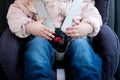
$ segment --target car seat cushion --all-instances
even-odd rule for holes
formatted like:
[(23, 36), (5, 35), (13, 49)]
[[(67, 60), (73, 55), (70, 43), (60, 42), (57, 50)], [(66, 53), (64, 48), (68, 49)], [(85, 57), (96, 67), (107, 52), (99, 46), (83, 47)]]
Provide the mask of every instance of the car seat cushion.
[(93, 38), (93, 40), (92, 44), (95, 51), (96, 52), (99, 54), (103, 61), (103, 73), (104, 71), (103, 76), (103, 80), (112, 80), (114, 77), (115, 72), (116, 72), (119, 61), (120, 51), (120, 45), (119, 40), (117, 36), (112, 30), (109, 26), (105, 25), (104, 24), (101, 28), (101, 29), (99, 33), (96, 37)]
[(20, 53), (21, 48), (20, 43), (17, 37), (7, 28), (3, 33), (0, 38), (0, 62), (3, 69), (7, 77), (12, 80), (13, 79), (15, 79), (12, 77), (15, 77), (17, 72), (19, 58), (21, 58), (19, 53)]

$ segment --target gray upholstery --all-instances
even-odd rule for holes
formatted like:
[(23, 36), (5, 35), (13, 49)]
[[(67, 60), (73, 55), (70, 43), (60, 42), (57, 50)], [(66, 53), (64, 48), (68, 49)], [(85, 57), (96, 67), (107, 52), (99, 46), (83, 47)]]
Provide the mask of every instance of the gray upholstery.
[(115, 32), (115, 34), (116, 32), (120, 40), (120, 26), (119, 28), (120, 24), (120, 8), (119, 10), (120, 4), (119, 6), (120, 0), (111, 0), (109, 12), (110, 12), (108, 20), (108, 24)]
[[(117, 34), (120, 40), (120, 7), (119, 9), (120, 5), (120, 0), (112, 0), (115, 1), (115, 17), (114, 15), (115, 19), (115, 25), (114, 30)], [(116, 80), (120, 80), (120, 61), (119, 59), (119, 63), (118, 70), (116, 72), (116, 76), (115, 74)]]
[[(111, 0), (110, 7), (110, 11), (108, 12), (110, 12), (108, 20), (108, 24), (112, 29), (113, 31), (114, 29), (115, 34), (116, 32), (120, 41), (120, 8), (119, 10), (120, 4), (119, 6), (120, 0)], [(119, 65), (115, 75), (116, 80), (120, 80), (120, 59), (119, 61)]]
[(104, 23), (106, 23), (108, 19), (108, 14), (109, 10), (108, 12), (109, 8), (110, 0), (95, 0), (96, 4), (96, 6), (98, 9), (102, 17)]
[(120, 0), (114, 0), (115, 2), (115, 31), (117, 34), (120, 40)]
[(114, 8), (115, 4), (115, 1), (113, 0), (111, 0), (110, 3), (109, 13), (107, 25), (108, 24), (113, 31), (115, 27), (115, 8), (114, 10), (115, 6)]

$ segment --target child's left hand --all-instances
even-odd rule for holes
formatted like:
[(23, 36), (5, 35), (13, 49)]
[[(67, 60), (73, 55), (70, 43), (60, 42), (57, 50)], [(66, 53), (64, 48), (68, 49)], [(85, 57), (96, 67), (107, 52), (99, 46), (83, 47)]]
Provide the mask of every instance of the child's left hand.
[(74, 26), (69, 27), (67, 28), (65, 33), (66, 33), (67, 36), (74, 38), (80, 37), (84, 37), (89, 36), (87, 35), (93, 32), (93, 29), (91, 25), (87, 23), (81, 22), (75, 19), (74, 20), (74, 21), (76, 25)]

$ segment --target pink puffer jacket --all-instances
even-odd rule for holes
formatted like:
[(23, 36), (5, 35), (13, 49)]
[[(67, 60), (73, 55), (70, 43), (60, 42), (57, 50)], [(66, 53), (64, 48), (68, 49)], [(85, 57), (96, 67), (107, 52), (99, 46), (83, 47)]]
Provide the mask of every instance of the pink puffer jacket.
[[(17, 0), (10, 6), (7, 16), (7, 18), (10, 29), (14, 34), (15, 32), (15, 35), (21, 38), (25, 38), (26, 37), (30, 35), (28, 34), (26, 34), (25, 31), (25, 24), (26, 24), (30, 22), (34, 22), (35, 19), (37, 15), (37, 12), (34, 6), (33, 1), (34, 0)], [(93, 5), (95, 4), (94, 0), (84, 0), (82, 7), (82, 8), (81, 12), (80, 10), (77, 16), (75, 17), (80, 21), (88, 23), (92, 25), (93, 27), (93, 33), (88, 36), (93, 37), (99, 32), (100, 28), (101, 24), (102, 26), (102, 21), (101, 16), (98, 11), (96, 7)], [(72, 0), (53, 0), (52, 4), (49, 0), (44, 0), (46, 5), (47, 11), (48, 9), (49, 14), (52, 19), (55, 26), (56, 27), (60, 27), (64, 18), (66, 15), (67, 11), (68, 11), (70, 6), (72, 2)]]

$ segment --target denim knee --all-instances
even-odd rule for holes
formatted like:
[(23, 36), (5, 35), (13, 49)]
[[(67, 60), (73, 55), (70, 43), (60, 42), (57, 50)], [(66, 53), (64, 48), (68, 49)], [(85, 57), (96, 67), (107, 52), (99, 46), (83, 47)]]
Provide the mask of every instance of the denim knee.
[[(87, 38), (78, 38), (73, 40), (73, 41), (72, 40), (68, 48), (68, 50), (66, 55), (70, 56), (70, 57), (73, 57), (75, 55), (79, 54), (79, 55), (81, 54), (82, 55), (84, 52), (90, 52), (91, 50), (90, 49), (91, 48), (89, 41)], [(81, 53), (82, 53), (82, 54)]]
[(25, 63), (25, 73), (24, 71), (25, 75), (25, 80), (43, 80), (47, 79), (45, 80), (49, 79), (49, 80), (51, 79), (52, 80), (52, 73), (51, 75), (52, 71), (52, 66), (55, 60), (55, 57), (54, 52), (52, 47), (48, 41), (44, 39), (39, 37), (35, 37), (32, 41), (28, 42), (26, 48), (27, 48), (25, 54), (24, 53)]
[[(32, 55), (34, 54), (32, 53), (37, 53), (33, 55), (41, 55), (40, 56), (41, 58), (39, 59), (46, 58), (48, 57), (51, 61), (52, 60), (54, 61), (54, 57), (55, 57), (54, 51), (51, 45), (48, 40), (45, 39), (40, 37), (35, 37), (34, 39), (27, 43), (26, 48), (25, 56), (27, 56), (27, 57)], [(54, 63), (53, 61), (52, 63)], [(51, 59), (51, 58), (52, 58), (52, 59)]]
[(101, 80), (101, 75), (102, 67), (101, 63), (102, 64), (100, 57), (96, 54), (90, 44), (88, 39), (86, 38), (79, 38), (74, 40), (73, 40), (70, 45), (68, 50), (67, 55), (68, 56), (70, 60), (70, 64), (72, 72), (72, 73), (74, 76), (75, 80), (89, 80), (87, 79), (92, 80)]
[(35, 47), (36, 48), (37, 46), (37, 49), (39, 45), (39, 48), (44, 47), (46, 47), (51, 46), (48, 40), (45, 39), (40, 37), (36, 37), (34, 38), (30, 41), (27, 43), (27, 47)]
[(86, 47), (91, 44), (89, 42), (91, 41), (87, 38), (76, 38), (78, 39), (73, 39), (75, 40), (71, 41), (70, 47), (74, 47), (81, 46), (85, 47), (86, 45)]
[[(93, 62), (94, 59), (96, 58), (96, 55), (98, 55), (94, 52), (93, 48), (91, 47), (89, 40), (87, 38), (78, 38), (78, 39), (76, 39), (71, 42), (70, 46), (69, 46), (68, 53), (67, 54), (70, 54), (68, 56), (73, 57), (73, 60), (74, 58), (76, 59), (77, 58), (82, 62), (83, 61), (83, 62), (90, 63), (90, 62)], [(99, 57), (98, 59), (100, 59)], [(72, 59), (72, 58), (71, 58)]]

